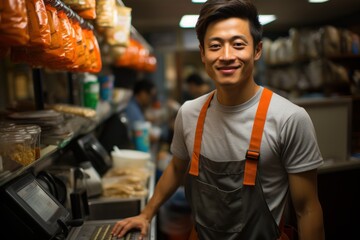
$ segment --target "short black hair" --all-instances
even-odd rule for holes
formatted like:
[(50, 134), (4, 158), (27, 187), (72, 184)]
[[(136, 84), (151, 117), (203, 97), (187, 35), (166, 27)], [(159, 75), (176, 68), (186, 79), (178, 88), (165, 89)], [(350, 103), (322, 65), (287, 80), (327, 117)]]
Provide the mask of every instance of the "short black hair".
[(197, 37), (201, 46), (204, 47), (204, 40), (208, 25), (215, 21), (226, 19), (234, 17), (249, 20), (250, 30), (254, 43), (255, 48), (262, 39), (262, 26), (259, 21), (258, 17), (258, 13), (257, 9), (251, 0), (209, 0), (204, 3), (200, 11), (200, 14), (196, 26), (196, 31)]
[(135, 82), (133, 90), (134, 95), (135, 95), (143, 91), (145, 91), (150, 94), (155, 87), (155, 85), (153, 81), (147, 78), (142, 78), (144, 79), (140, 79)]
[(193, 73), (189, 75), (186, 79), (186, 83), (189, 84), (194, 84), (199, 86), (205, 83), (204, 79), (198, 74), (197, 73)]

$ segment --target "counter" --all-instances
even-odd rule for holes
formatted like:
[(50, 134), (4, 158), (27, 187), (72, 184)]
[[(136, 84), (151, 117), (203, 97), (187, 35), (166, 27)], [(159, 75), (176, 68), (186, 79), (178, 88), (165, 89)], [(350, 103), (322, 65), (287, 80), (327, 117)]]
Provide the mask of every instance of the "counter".
[[(145, 197), (121, 198), (115, 197), (98, 197), (89, 199), (89, 205), (90, 213), (86, 220), (90, 221), (98, 221), (119, 219), (134, 216), (140, 213), (144, 208), (149, 199), (151, 198), (154, 192), (156, 176), (155, 172), (155, 168), (154, 164), (150, 161), (149, 166), (151, 173), (148, 182), (148, 195)], [(156, 217), (151, 220), (149, 232), (150, 232), (150, 240), (156, 240)]]

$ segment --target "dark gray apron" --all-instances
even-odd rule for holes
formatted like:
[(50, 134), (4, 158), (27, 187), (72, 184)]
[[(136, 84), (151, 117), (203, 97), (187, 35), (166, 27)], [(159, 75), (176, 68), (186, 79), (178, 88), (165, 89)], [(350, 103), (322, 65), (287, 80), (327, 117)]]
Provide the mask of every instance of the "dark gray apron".
[[(185, 180), (185, 194), (191, 206), (194, 219), (195, 229), (197, 233), (197, 238), (201, 240), (208, 240), (212, 239), (216, 240), (223, 239), (229, 240), (233, 239), (256, 240), (275, 240), (280, 238), (280, 230), (269, 209), (264, 197), (258, 171), (255, 178), (255, 184), (251, 186), (243, 185), (245, 166), (245, 160), (216, 162), (199, 154), (196, 166), (199, 169), (197, 175), (191, 174), (190, 165)], [(195, 138), (199, 147), (201, 146), (202, 130), (204, 123), (207, 109), (214, 94), (211, 94), (207, 102), (204, 106), (198, 120), (197, 131), (200, 136)]]

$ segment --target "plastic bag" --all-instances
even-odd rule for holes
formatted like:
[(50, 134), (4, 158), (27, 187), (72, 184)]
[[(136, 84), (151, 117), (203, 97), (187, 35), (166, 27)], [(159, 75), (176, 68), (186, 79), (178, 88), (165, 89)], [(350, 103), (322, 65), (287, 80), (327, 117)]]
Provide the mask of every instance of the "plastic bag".
[(28, 25), (28, 19), (26, 11), (26, 5), (25, 0), (1, 0), (0, 3), (0, 46), (14, 46), (25, 45), (29, 42)]
[(66, 14), (62, 11), (58, 11), (58, 15), (60, 22), (61, 35), (63, 40), (63, 49), (65, 54), (65, 58), (63, 62), (59, 63), (62, 67), (65, 65), (70, 65), (74, 63), (76, 59), (76, 42), (74, 29), (73, 29), (71, 24)]
[(86, 35), (86, 37), (89, 49), (90, 63), (91, 63), (90, 68), (86, 69), (83, 69), (83, 71), (87, 71), (92, 73), (96, 73), (101, 71), (102, 67), (102, 63), (100, 50), (99, 45), (95, 36), (92, 30), (86, 29), (82, 30), (85, 31)]
[(71, 67), (72, 69), (76, 69), (78, 68), (85, 63), (86, 59), (85, 58), (85, 49), (86, 45), (84, 45), (83, 35), (81, 26), (80, 26), (79, 22), (75, 21), (70, 21), (75, 32), (76, 48), (76, 57), (74, 63)]
[(51, 41), (50, 28), (48, 22), (48, 17), (45, 6), (43, 0), (26, 0), (26, 5), (28, 17), (28, 26), (30, 39), (29, 44), (31, 46), (49, 46)]
[(131, 13), (132, 9), (127, 7), (119, 6), (117, 6), (116, 11), (117, 9), (117, 13), (115, 16), (115, 26), (111, 28), (106, 28), (105, 30), (106, 40), (109, 45), (114, 46), (114, 45), (119, 46), (128, 46), (130, 37), (131, 21)]
[(96, 24), (100, 27), (114, 27), (115, 25), (115, 20), (114, 16), (116, 13), (116, 4), (115, 0), (98, 0), (96, 3)]
[(64, 0), (63, 2), (67, 5), (71, 7), (71, 9), (75, 12), (81, 17), (85, 19), (92, 20), (96, 19), (96, 1), (94, 0)]

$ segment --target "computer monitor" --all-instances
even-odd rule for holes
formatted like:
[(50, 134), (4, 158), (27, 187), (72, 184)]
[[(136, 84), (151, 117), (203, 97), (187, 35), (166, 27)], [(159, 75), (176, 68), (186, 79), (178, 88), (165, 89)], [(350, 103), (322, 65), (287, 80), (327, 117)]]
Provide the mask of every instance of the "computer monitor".
[[(1, 206), (2, 210), (1, 217), (4, 224), (10, 227), (4, 227), (4, 232), (9, 231), (7, 236), (13, 236), (17, 239), (19, 239), (15, 237), (27, 235), (27, 239), (49, 239), (62, 231), (64, 227), (71, 217), (71, 213), (48, 192), (42, 186), (31, 173), (22, 176), (12, 182), (1, 191), (1, 198), (4, 199)], [(20, 226), (27, 226), (17, 231), (13, 231), (11, 225)], [(59, 221), (63, 223), (63, 225), (59, 224)], [(25, 233), (28, 229), (29, 233)]]

